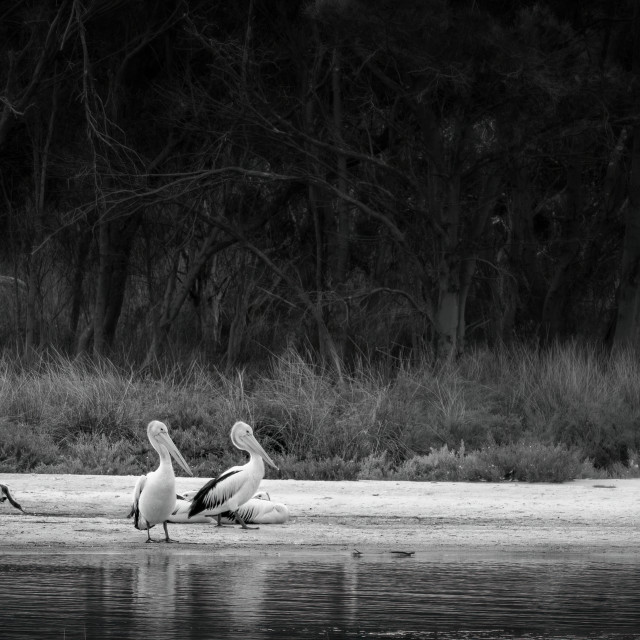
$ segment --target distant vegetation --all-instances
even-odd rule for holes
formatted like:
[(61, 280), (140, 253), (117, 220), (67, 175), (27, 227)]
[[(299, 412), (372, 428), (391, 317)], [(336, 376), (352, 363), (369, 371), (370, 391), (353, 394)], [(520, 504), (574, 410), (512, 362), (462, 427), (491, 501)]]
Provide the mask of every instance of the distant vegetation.
[(306, 0), (81, 2), (12, 1), (2, 10), (0, 41), (0, 471), (138, 473), (156, 464), (143, 431), (149, 418), (164, 419), (196, 473), (209, 476), (243, 457), (229, 445), (229, 428), (239, 417), (251, 423), (287, 478), (367, 478), (560, 480), (586, 475), (634, 475), (639, 450), (640, 254), (640, 4), (631, 1), (574, 3), (429, 0)]
[(362, 362), (340, 380), (316, 366), (309, 356), (290, 349), (259, 372), (220, 373), (196, 362), (186, 367), (177, 366), (158, 377), (142, 376), (108, 361), (71, 360), (61, 356), (45, 358), (24, 368), (21, 362), (5, 357), (0, 360), (0, 472), (140, 474), (157, 464), (145, 434), (146, 422), (159, 418), (169, 425), (172, 437), (197, 475), (211, 477), (232, 464), (243, 463), (245, 454), (233, 449), (228, 434), (233, 422), (241, 418), (253, 425), (258, 438), (280, 466), (280, 474), (268, 470), (268, 477), (307, 479), (484, 480), (562, 481), (579, 477), (639, 476), (637, 458), (640, 445), (640, 360), (627, 352), (605, 357), (593, 347), (572, 345), (544, 351), (526, 347), (470, 351), (454, 364), (408, 364), (390, 361), (375, 366)]
[[(417, 429), (420, 449), (472, 447), (476, 432), (535, 431), (547, 407), (536, 408), (533, 415), (478, 410), (468, 395), (486, 396), (473, 383), (419, 366), (392, 379), (354, 365), (360, 356), (374, 363), (381, 353), (418, 361), (427, 350), (440, 359), (458, 358), (470, 347), (524, 341), (549, 346), (560, 340), (589, 339), (614, 348), (640, 347), (640, 224), (640, 183), (640, 122), (638, 118), (640, 75), (640, 13), (637, 2), (522, 0), (517, 2), (433, 0), (270, 0), (157, 2), (16, 0), (3, 3), (0, 24), (0, 346), (26, 357), (54, 349), (71, 357), (118, 359), (121, 353), (146, 365), (154, 376), (164, 376), (165, 360), (189, 361), (192, 353), (228, 372), (294, 347), (346, 376), (338, 387), (324, 377), (311, 378), (330, 399), (329, 425), (372, 396), (384, 405), (418, 389), (409, 426), (382, 419), (380, 439), (411, 447)], [(323, 413), (307, 425), (297, 414), (284, 424), (304, 441), (325, 428)], [(263, 405), (259, 380), (246, 399), (265, 426), (280, 409)], [(334, 453), (344, 458), (376, 450), (377, 431)], [(573, 447), (572, 423), (551, 426)], [(132, 379), (128, 393), (146, 388)], [(439, 433), (424, 437), (427, 423)]]

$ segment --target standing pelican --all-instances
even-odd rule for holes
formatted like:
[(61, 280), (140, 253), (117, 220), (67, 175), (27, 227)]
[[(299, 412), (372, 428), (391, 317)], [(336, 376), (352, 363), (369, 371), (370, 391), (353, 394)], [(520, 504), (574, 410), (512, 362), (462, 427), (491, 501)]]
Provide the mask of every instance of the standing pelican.
[(150, 538), (150, 528), (157, 524), (163, 523), (166, 543), (172, 542), (168, 535), (167, 523), (176, 501), (175, 476), (170, 457), (171, 455), (189, 475), (193, 475), (188, 465), (173, 442), (164, 423), (154, 420), (147, 426), (147, 433), (150, 443), (160, 456), (160, 463), (157, 469), (139, 477), (134, 490), (132, 507), (128, 517), (134, 516), (134, 526), (140, 530), (147, 530), (148, 538), (146, 542), (156, 542)]
[(230, 512), (243, 529), (249, 529), (238, 510), (246, 502), (251, 498), (256, 491), (264, 475), (264, 461), (277, 469), (276, 465), (255, 438), (251, 427), (243, 422), (236, 422), (231, 429), (231, 439), (234, 446), (239, 449), (249, 452), (250, 456), (249, 462), (242, 466), (235, 466), (224, 472), (216, 478), (206, 483), (193, 497), (188, 513), (190, 518), (204, 512), (204, 515), (209, 516)]
[(0, 484), (0, 502), (3, 502), (8, 499), (9, 503), (16, 508), (25, 513), (23, 508), (21, 506), (13, 497), (10, 492), (8, 487), (6, 485)]

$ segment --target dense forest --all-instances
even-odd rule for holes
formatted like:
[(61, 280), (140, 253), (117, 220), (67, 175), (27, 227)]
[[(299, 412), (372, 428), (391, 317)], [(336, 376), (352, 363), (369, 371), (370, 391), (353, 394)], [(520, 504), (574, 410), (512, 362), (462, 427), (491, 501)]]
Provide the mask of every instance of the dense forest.
[(135, 473), (151, 464), (143, 427), (150, 418), (165, 419), (193, 468), (204, 476), (237, 460), (227, 431), (238, 418), (251, 423), (287, 478), (563, 479), (592, 474), (639, 474), (640, 409), (640, 1), (363, 0), (7, 0), (0, 9), (0, 422), (0, 471)]
[(456, 356), (474, 343), (500, 344), (519, 339), (543, 344), (583, 336), (609, 346), (638, 344), (640, 225), (640, 4), (636, 1), (507, 2), (500, 0), (248, 0), (233, 2), (190, 0), (9, 0), (0, 11), (0, 195), (1, 343), (21, 353), (50, 348), (66, 354), (127, 354), (142, 366), (193, 352), (227, 368), (296, 346), (333, 365), (378, 354)]

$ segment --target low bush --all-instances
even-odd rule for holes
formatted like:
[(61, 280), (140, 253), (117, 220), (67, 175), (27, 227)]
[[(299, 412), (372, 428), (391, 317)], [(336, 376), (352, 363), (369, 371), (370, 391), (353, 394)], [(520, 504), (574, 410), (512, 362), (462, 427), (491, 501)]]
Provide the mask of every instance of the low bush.
[(37, 430), (29, 425), (22, 423), (10, 423), (5, 421), (0, 424), (0, 472), (10, 473), (15, 472), (33, 472), (41, 465), (55, 464), (60, 458), (61, 454), (56, 444), (47, 432)]
[[(277, 459), (276, 463), (279, 468), (279, 477), (303, 480), (357, 480), (360, 465), (357, 461), (351, 460), (345, 460), (337, 456), (329, 459), (315, 460), (311, 459), (299, 460), (290, 456), (285, 456)], [(270, 477), (273, 477), (272, 472), (269, 472)]]
[(427, 362), (384, 369), (360, 362), (339, 379), (291, 348), (273, 359), (270, 369), (251, 374), (243, 370), (225, 374), (196, 362), (183, 368), (175, 367), (157, 377), (141, 377), (108, 361), (69, 360), (57, 355), (26, 365), (0, 357), (0, 469), (4, 471), (46, 471), (86, 473), (140, 473), (154, 467), (158, 461), (146, 438), (146, 422), (159, 418), (168, 424), (172, 437), (196, 474), (212, 477), (228, 466), (245, 463), (246, 455), (234, 449), (229, 438), (230, 427), (238, 418), (250, 423), (262, 445), (281, 463), (280, 477), (324, 479), (499, 480), (560, 481), (585, 475), (627, 477), (640, 475), (635, 454), (640, 450), (640, 359), (627, 352), (608, 356), (592, 348), (573, 344), (544, 351), (521, 346), (505, 349), (471, 351), (458, 361), (437, 367)]
[(583, 465), (583, 458), (578, 450), (571, 450), (562, 445), (548, 445), (540, 443), (521, 442), (502, 445), (489, 445), (481, 449), (477, 454), (478, 459), (488, 468), (495, 469), (496, 478), (485, 479), (504, 479), (534, 482), (562, 482), (580, 477), (585, 469)]

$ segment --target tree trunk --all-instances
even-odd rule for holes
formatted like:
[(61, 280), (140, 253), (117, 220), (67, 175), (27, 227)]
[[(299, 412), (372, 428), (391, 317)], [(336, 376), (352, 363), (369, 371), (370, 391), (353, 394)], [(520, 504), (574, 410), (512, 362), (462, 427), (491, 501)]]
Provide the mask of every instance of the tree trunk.
[(449, 177), (443, 190), (447, 195), (447, 202), (439, 204), (443, 211), (442, 222), (445, 232), (441, 240), (441, 244), (438, 285), (439, 289), (438, 302), (436, 313), (436, 354), (439, 359), (448, 359), (457, 354), (458, 348), (457, 340), (460, 315), (460, 260), (459, 251), (460, 199), (460, 176)]
[[(618, 293), (618, 307), (613, 345), (617, 349), (640, 346), (640, 149), (640, 125), (636, 124), (633, 128), (633, 136), (631, 164), (628, 187), (628, 201), (626, 213), (620, 283)], [(633, 28), (634, 39), (632, 63), (636, 86), (636, 96), (638, 96), (638, 83), (640, 83), (640, 1), (636, 1), (634, 5)], [(640, 106), (640, 99), (636, 105)]]
[(583, 205), (582, 198), (582, 180), (583, 148), (578, 142), (574, 148), (573, 158), (567, 169), (567, 183), (563, 196), (562, 211), (565, 221), (560, 239), (560, 250), (553, 276), (548, 288), (543, 305), (540, 334), (540, 338), (543, 343), (550, 343), (563, 336), (567, 333), (567, 320), (571, 288), (575, 281), (577, 263), (581, 249), (579, 224)]
[(524, 330), (530, 331), (537, 330), (541, 322), (541, 313), (547, 288), (541, 273), (533, 225), (533, 204), (531, 179), (523, 165), (515, 168), (514, 184), (509, 215), (508, 265), (511, 274), (507, 276), (511, 283), (505, 282), (506, 287), (511, 287), (511, 292), (508, 297), (519, 298), (529, 321)]
[(633, 131), (633, 138), (631, 168), (628, 188), (629, 198), (626, 210), (625, 229), (621, 270), (621, 276), (618, 294), (618, 307), (613, 344), (615, 348), (636, 347), (640, 345), (640, 126), (636, 125)]
[(95, 356), (105, 355), (112, 346), (119, 318), (121, 313), (127, 281), (130, 256), (136, 232), (139, 225), (139, 217), (130, 215), (122, 221), (101, 220), (99, 228), (99, 270), (93, 321), (93, 352)]
[(69, 344), (72, 345), (77, 342), (77, 334), (83, 297), (83, 285), (86, 266), (86, 261), (90, 250), (91, 237), (89, 233), (83, 233), (78, 242), (76, 249), (76, 253), (75, 264), (73, 270), (71, 295), (72, 297), (69, 324)]
[(25, 351), (28, 359), (31, 350), (35, 345), (36, 339), (43, 340), (41, 329), (42, 323), (42, 296), (40, 288), (41, 268), (44, 249), (41, 245), (44, 241), (46, 190), (47, 177), (49, 164), (49, 153), (54, 131), (58, 99), (58, 85), (57, 80), (53, 85), (48, 124), (43, 138), (42, 133), (42, 122), (36, 122), (34, 135), (32, 136), (33, 152), (34, 199), (33, 214), (33, 222), (31, 230), (29, 246), (30, 250), (27, 259), (28, 276), (27, 281), (27, 289)]
[(236, 304), (232, 320), (230, 325), (225, 358), (225, 365), (228, 370), (236, 363), (241, 353), (243, 343), (245, 338), (247, 323), (247, 315), (249, 307), (250, 297), (254, 289), (253, 283), (244, 278), (236, 300)]
[[(349, 259), (349, 210), (346, 202), (339, 197), (336, 203), (338, 218), (336, 257), (335, 281), (338, 286), (345, 282)], [(336, 146), (342, 148), (344, 144), (342, 136), (343, 116), (341, 79), (341, 56), (339, 50), (336, 46), (333, 53), (332, 70), (333, 120), (334, 137)], [(338, 152), (336, 160), (338, 187), (341, 193), (347, 193), (347, 173), (346, 156)]]
[[(346, 305), (343, 299), (349, 264), (350, 240), (349, 206), (343, 198), (338, 197), (335, 203), (337, 218), (337, 239), (335, 247), (335, 262), (333, 274), (333, 286), (338, 298), (330, 309), (330, 316), (327, 324), (335, 337), (335, 345), (338, 350), (340, 359), (344, 359), (346, 354), (349, 318)], [(332, 67), (333, 133), (335, 145), (341, 150), (344, 146), (344, 142), (342, 136), (343, 118), (341, 55), (337, 45), (333, 51)], [(347, 169), (346, 156), (342, 153), (336, 153), (337, 185), (340, 193), (347, 193)]]
[(186, 275), (178, 280), (178, 258), (175, 259), (171, 270), (168, 276), (161, 308), (157, 313), (158, 321), (154, 324), (151, 344), (148, 349), (142, 368), (150, 366), (157, 358), (166, 341), (171, 326), (178, 316), (189, 293), (207, 261), (219, 250), (228, 244), (221, 245), (216, 242), (218, 234), (217, 228), (211, 228), (209, 233), (196, 253), (190, 261)]
[[(315, 264), (314, 268), (315, 294), (313, 302), (307, 294), (303, 296), (305, 304), (309, 305), (316, 325), (319, 353), (323, 362), (334, 365), (337, 372), (341, 376), (340, 351), (334, 341), (325, 321), (324, 292), (326, 281), (325, 273), (326, 265), (331, 254), (326, 245), (326, 228), (330, 214), (329, 208), (321, 201), (319, 188), (311, 182), (308, 187), (308, 206), (313, 219)], [(314, 124), (315, 114), (314, 103), (318, 99), (317, 92), (318, 73), (325, 53), (316, 31), (314, 29), (314, 38), (317, 49), (314, 63), (304, 77), (306, 96), (304, 115), (304, 128), (310, 140), (316, 135)], [(323, 178), (317, 145), (309, 141), (305, 142), (310, 174), (317, 179)], [(338, 118), (341, 127), (341, 105), (335, 85), (335, 57), (332, 78), (334, 94), (334, 127), (336, 123), (336, 109), (339, 105)], [(340, 199), (338, 206), (340, 211), (346, 208), (346, 203)], [(339, 231), (344, 222), (338, 222)], [(337, 77), (339, 93), (339, 70)]]
[(475, 215), (469, 220), (460, 267), (460, 278), (456, 343), (456, 355), (461, 355), (464, 350), (466, 338), (466, 307), (469, 294), (475, 273), (480, 249), (480, 240), (484, 234), (490, 213), (493, 211), (501, 180), (494, 166), (490, 165), (487, 174), (484, 178)]

